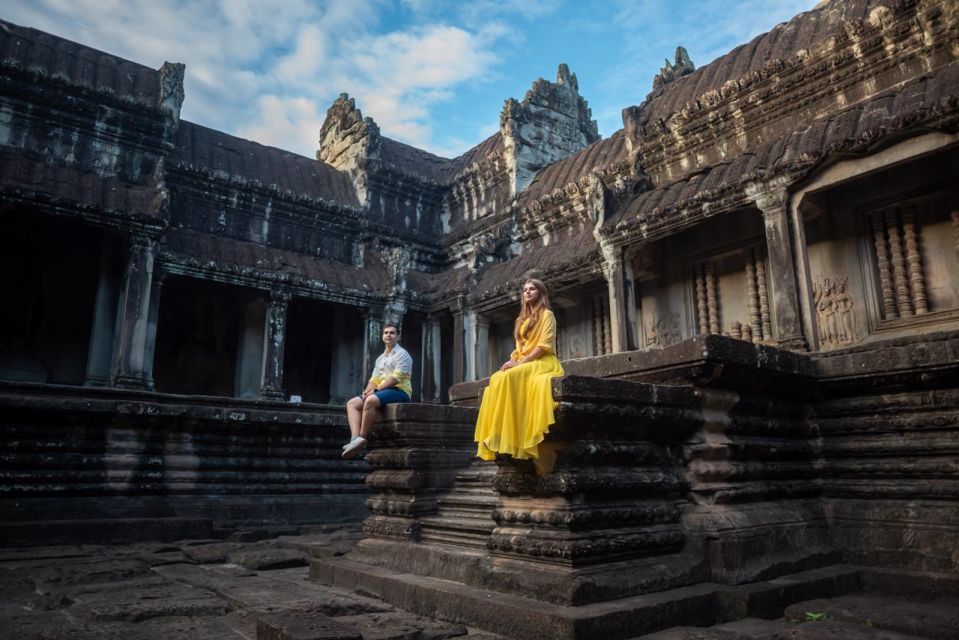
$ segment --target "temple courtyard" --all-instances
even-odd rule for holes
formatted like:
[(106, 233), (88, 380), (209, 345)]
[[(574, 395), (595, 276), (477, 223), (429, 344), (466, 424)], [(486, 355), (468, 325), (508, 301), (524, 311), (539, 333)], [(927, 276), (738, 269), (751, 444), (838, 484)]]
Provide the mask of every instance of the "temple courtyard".
[[(234, 531), (225, 538), (119, 545), (75, 545), (3, 550), (0, 554), (0, 626), (8, 639), (171, 639), (216, 640), (236, 638), (270, 640), (435, 640), (450, 638), (486, 639), (505, 638), (459, 624), (414, 615), (358, 593), (327, 587), (309, 579), (308, 559), (341, 556), (362, 536), (358, 528), (348, 526), (310, 531)], [(909, 638), (952, 639), (959, 627), (959, 580), (946, 581), (921, 573), (895, 574), (876, 569), (845, 566), (810, 571), (746, 588), (730, 588), (729, 595), (765, 614), (703, 628), (681, 627), (636, 637), (704, 640), (870, 638), (905, 640)], [(802, 583), (820, 583), (832, 579), (838, 588), (833, 597), (797, 601), (782, 608), (782, 594)], [(934, 597), (923, 601), (910, 598), (910, 593), (920, 582)], [(503, 597), (490, 591), (489, 598)], [(662, 597), (647, 595), (651, 602)]]

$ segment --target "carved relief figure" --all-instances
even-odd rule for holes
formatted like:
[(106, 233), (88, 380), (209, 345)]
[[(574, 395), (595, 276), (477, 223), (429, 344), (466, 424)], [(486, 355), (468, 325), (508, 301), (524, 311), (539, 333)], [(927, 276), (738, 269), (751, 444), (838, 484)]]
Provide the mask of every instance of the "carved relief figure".
[(679, 316), (678, 312), (670, 312), (655, 319), (651, 318), (647, 321), (646, 344), (647, 347), (663, 347), (677, 343), (681, 341), (682, 337), (679, 325)]
[(855, 328), (856, 324), (855, 303), (847, 291), (848, 278), (838, 279), (825, 278), (814, 285), (814, 298), (817, 316), (818, 332), (821, 345), (832, 347), (852, 343), (858, 340)]

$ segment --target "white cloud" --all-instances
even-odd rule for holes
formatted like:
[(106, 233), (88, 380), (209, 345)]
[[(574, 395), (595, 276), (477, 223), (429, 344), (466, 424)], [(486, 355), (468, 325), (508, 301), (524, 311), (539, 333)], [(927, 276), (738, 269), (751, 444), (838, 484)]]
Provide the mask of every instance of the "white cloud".
[(241, 126), (237, 133), (241, 137), (252, 139), (267, 145), (289, 150), (302, 150), (303, 155), (312, 156), (317, 148), (318, 133), (326, 113), (319, 112), (315, 100), (305, 97), (284, 97), (273, 95), (265, 95), (258, 99), (258, 116), (251, 122)]
[(183, 118), (312, 157), (325, 109), (342, 90), (350, 92), (365, 112), (376, 119), (384, 134), (424, 148), (433, 148), (432, 108), (451, 99), (455, 86), (481, 78), (498, 60), (493, 50), (506, 31), (494, 24), (471, 30), (443, 23), (426, 23), (384, 33), (379, 17), (390, 5), (383, 0), (329, 0), (320, 4), (309, 0), (193, 2), (186, 0), (17, 0), (5, 6), (4, 17), (157, 69), (165, 61), (187, 63)]

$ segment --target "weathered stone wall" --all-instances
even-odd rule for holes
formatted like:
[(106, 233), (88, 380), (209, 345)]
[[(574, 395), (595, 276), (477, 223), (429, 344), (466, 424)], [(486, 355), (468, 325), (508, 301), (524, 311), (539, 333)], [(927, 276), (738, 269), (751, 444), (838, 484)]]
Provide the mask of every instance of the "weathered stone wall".
[[(0, 529), (5, 544), (40, 544), (51, 541), (44, 532), (55, 531), (50, 521), (64, 521), (64, 531), (95, 521), (108, 530), (112, 520), (161, 518), (211, 522), (220, 527), (295, 525), (355, 521), (361, 516), (366, 489), (363, 481), (367, 465), (340, 460), (340, 446), (348, 436), (345, 418), (339, 408), (192, 398), (134, 392), (7, 384), (0, 388), (0, 412), (3, 429), (0, 510), (4, 524)], [(138, 534), (149, 539), (150, 531)]]
[(951, 573), (959, 572), (955, 543), (959, 529), (959, 467), (956, 463), (959, 433), (959, 335), (953, 332), (887, 342), (870, 350), (858, 349), (816, 358), (823, 398), (815, 403), (815, 421), (820, 436), (822, 501), (828, 514), (835, 542), (849, 562), (883, 567)]

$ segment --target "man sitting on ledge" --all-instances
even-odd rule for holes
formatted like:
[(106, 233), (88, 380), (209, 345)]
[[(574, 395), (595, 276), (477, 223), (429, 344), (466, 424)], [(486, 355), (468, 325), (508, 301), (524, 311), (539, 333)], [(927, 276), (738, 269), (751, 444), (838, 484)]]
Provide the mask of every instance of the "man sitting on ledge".
[(386, 350), (377, 358), (370, 379), (362, 394), (349, 400), (347, 404), (347, 412), (351, 435), (351, 441), (343, 447), (342, 459), (352, 459), (357, 457), (366, 444), (366, 439), (383, 406), (393, 403), (410, 403), (411, 386), (412, 358), (408, 352), (398, 344), (400, 332), (395, 324), (386, 324), (383, 329), (382, 338)]

